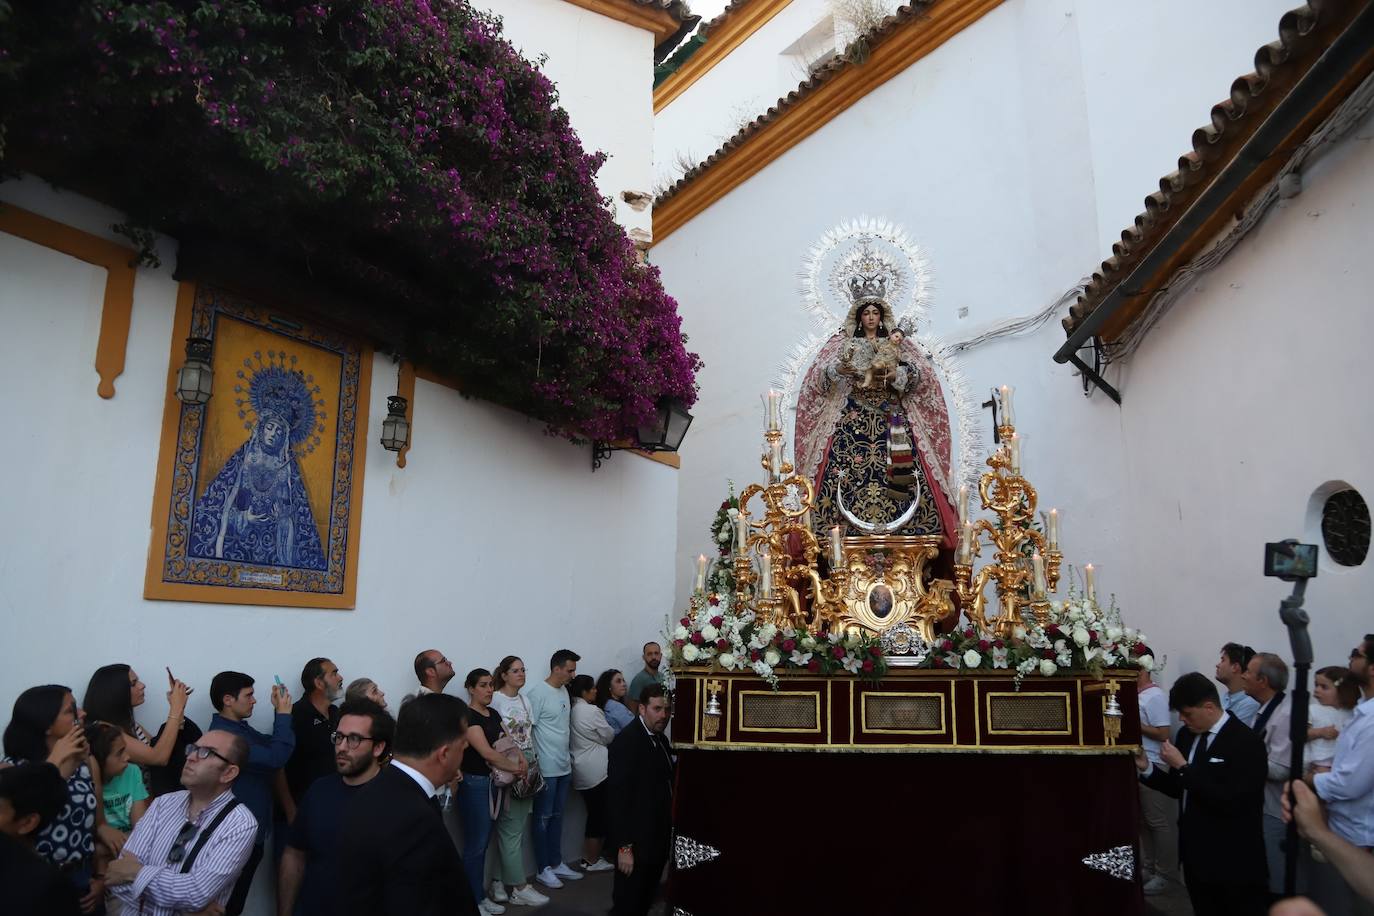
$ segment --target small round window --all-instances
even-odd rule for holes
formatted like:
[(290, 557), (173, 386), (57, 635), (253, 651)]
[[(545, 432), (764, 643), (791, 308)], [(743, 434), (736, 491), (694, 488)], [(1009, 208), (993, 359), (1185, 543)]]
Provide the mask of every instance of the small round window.
[(1352, 567), (1362, 564), (1368, 555), (1371, 537), (1371, 516), (1367, 503), (1356, 489), (1344, 489), (1331, 494), (1324, 503), (1322, 511), (1321, 530), (1326, 552), (1333, 562), (1342, 566)]

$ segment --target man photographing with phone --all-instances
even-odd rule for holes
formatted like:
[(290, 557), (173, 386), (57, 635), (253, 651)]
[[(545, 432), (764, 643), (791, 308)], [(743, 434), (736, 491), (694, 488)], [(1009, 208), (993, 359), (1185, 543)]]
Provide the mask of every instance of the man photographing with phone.
[(292, 698), (288, 689), (279, 683), (272, 687), (271, 700), (274, 709), (273, 726), (270, 736), (259, 732), (248, 724), (256, 702), (253, 678), (240, 672), (224, 671), (214, 676), (211, 685), (211, 701), (217, 711), (210, 722), (210, 731), (223, 730), (243, 738), (248, 747), (247, 761), (233, 786), (234, 795), (247, 807), (257, 821), (258, 829), (253, 849), (225, 906), (226, 916), (237, 916), (242, 913), (254, 873), (263, 856), (263, 851), (272, 826), (272, 789), (276, 774), (290, 758), (295, 746), (295, 738), (291, 721)]

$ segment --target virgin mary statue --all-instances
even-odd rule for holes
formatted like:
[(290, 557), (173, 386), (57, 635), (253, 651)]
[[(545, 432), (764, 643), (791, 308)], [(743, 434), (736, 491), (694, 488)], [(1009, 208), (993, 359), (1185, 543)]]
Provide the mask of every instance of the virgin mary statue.
[(848, 287), (850, 309), (842, 327), (823, 345), (804, 378), (798, 394), (794, 443), (798, 472), (812, 478), (816, 487), (816, 530), (824, 532), (834, 525), (853, 529), (840, 505), (854, 518), (900, 536), (939, 536), (944, 547), (952, 547), (957, 530), (950, 494), (952, 484), (950, 422), (944, 395), (931, 360), (909, 336), (909, 327), (897, 325), (886, 295), (886, 279), (879, 274), (851, 276)]
[(253, 372), (247, 386), (247, 398), (239, 404), (251, 408), (255, 416), (248, 439), (228, 459), (193, 506), (189, 556), (313, 570), (327, 570), (321, 540), (308, 501), (296, 452), (316, 432), (317, 406), (306, 378), (297, 370), (270, 363)]

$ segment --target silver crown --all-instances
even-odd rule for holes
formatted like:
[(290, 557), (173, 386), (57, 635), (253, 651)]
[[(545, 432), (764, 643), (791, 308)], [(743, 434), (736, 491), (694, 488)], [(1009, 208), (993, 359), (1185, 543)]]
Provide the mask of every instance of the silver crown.
[(850, 278), (848, 291), (851, 302), (857, 305), (872, 302), (886, 302), (887, 277), (880, 275), (868, 275), (858, 274)]

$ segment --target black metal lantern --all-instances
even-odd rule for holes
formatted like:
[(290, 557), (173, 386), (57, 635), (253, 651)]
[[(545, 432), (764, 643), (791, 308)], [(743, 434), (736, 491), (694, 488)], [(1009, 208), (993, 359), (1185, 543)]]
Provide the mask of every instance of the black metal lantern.
[(593, 442), (592, 463), (593, 472), (599, 468), (604, 460), (615, 450), (629, 448), (652, 452), (666, 451), (677, 452), (694, 418), (682, 401), (676, 398), (668, 398), (659, 402), (653, 420), (638, 427), (636, 433), (636, 444), (627, 446), (610, 445), (599, 441)]
[(382, 429), (381, 444), (389, 451), (398, 452), (409, 446), (410, 430), (410, 422), (406, 419), (407, 399), (401, 396), (388, 396), (388, 416), (383, 420)]
[(178, 374), (175, 394), (183, 403), (191, 405), (202, 405), (208, 402), (212, 394), (212, 379), (213, 373), (210, 362), (212, 353), (212, 343), (209, 339), (198, 337), (189, 337), (186, 342), (186, 359)]

